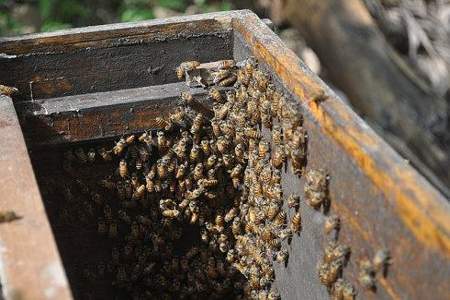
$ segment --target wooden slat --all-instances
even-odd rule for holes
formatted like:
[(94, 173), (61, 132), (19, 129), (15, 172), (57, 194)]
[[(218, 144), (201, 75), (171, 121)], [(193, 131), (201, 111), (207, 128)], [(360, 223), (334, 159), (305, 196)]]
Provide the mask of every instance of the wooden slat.
[[(16, 105), (24, 130), (24, 134), (29, 147), (71, 142), (77, 142), (114, 137), (124, 134), (158, 128), (154, 118), (160, 117), (166, 118), (170, 112), (174, 112), (175, 108), (180, 103), (179, 98), (182, 91), (190, 91), (199, 104), (206, 103), (206, 91), (200, 88), (196, 89), (189, 89), (185, 83), (174, 83), (158, 86), (114, 91), (63, 97), (30, 102), (23, 102)], [(206, 115), (211, 112), (205, 107), (198, 104), (197, 110), (201, 111)]]
[[(340, 241), (351, 245), (352, 251), (350, 263), (343, 273), (359, 290), (359, 298), (364, 299), (425, 299), (432, 290), (434, 299), (447, 299), (450, 288), (450, 209), (448, 201), (389, 146), (379, 137), (314, 74), (251, 12), (242, 12), (240, 17), (233, 19), (233, 27), (235, 31), (235, 56), (255, 55), (267, 69), (275, 73), (300, 105), (306, 116), (305, 124), (310, 140), (308, 147), (308, 168), (326, 168), (331, 174), (330, 194), (332, 203), (331, 212), (339, 214), (343, 219), (343, 229)], [(304, 298), (320, 297), (316, 266), (326, 245), (322, 227), (324, 216), (305, 207), (305, 233), (291, 245), (294, 265), (278, 272), (279, 278), (289, 280), (279, 284), (285, 296)], [(358, 260), (373, 257), (376, 250), (386, 247), (392, 251), (393, 263), (387, 278), (380, 278), (377, 293), (365, 292), (358, 284)], [(302, 192), (303, 180), (291, 182), (286, 188)], [(319, 104), (312, 100), (323, 93), (329, 97)], [(305, 275), (311, 280), (294, 280)], [(288, 281), (293, 279), (297, 284)]]
[(71, 299), (71, 295), (67, 280), (46, 215), (33, 172), (31, 164), (19, 124), (11, 99), (0, 95), (0, 135), (5, 142), (2, 145), (0, 153), (0, 210), (13, 210), (22, 218), (13, 222), (0, 224), (0, 277), (4, 298), (9, 299)]
[(95, 26), (82, 29), (74, 29), (57, 33), (33, 35), (15, 38), (0, 38), (0, 54), (0, 76), (2, 83), (18, 87), (20, 92), (14, 100), (24, 100), (48, 98), (79, 94), (163, 84), (176, 82), (175, 69), (182, 61), (189, 60), (212, 61), (232, 57), (232, 46), (230, 26), (231, 14), (218, 13), (192, 17), (183, 17), (127, 24), (116, 24), (105, 26)]

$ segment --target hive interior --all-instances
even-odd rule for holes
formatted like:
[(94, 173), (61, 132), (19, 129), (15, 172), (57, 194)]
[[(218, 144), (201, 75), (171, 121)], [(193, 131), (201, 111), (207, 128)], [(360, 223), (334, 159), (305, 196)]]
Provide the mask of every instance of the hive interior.
[[(241, 63), (240, 67), (212, 72), (214, 78), (225, 75), (208, 89), (212, 101), (211, 120), (193, 109), (196, 99), (190, 99), (189, 93), (180, 96), (180, 104), (167, 119), (157, 119), (163, 129), (127, 135), (110, 140), (42, 149), (32, 153), (32, 161), (50, 220), (75, 298), (80, 299), (132, 298), (136, 299), (213, 298), (222, 299), (239, 298), (276, 299), (280, 296), (272, 283), (275, 279), (273, 264), (287, 264), (289, 253), (280, 243), (290, 241), (301, 229), (301, 216), (298, 211), (300, 195), (282, 195), (281, 174), (289, 169), (298, 176), (302, 174), (306, 161), (306, 133), (302, 127), (302, 117), (295, 106), (289, 104), (267, 74), (258, 69), (256, 60), (252, 58)], [(326, 204), (326, 174), (318, 172), (316, 180), (311, 180), (309, 195), (311, 205), (319, 209)], [(290, 209), (290, 217), (285, 212)]]

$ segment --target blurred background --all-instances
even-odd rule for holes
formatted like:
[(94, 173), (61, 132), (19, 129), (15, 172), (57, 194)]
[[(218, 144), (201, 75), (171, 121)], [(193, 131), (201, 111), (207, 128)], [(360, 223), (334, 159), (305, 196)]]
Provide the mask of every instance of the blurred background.
[(244, 8), (251, 9), (263, 18), (269, 18), (275, 23), (275, 31), (296, 54), (361, 116), (390, 144), (433, 183), (448, 195), (450, 184), (450, 128), (449, 123), (450, 109), (450, 0), (95, 0), (0, 0), (0, 37), (37, 32), (43, 32), (92, 25), (144, 20)]

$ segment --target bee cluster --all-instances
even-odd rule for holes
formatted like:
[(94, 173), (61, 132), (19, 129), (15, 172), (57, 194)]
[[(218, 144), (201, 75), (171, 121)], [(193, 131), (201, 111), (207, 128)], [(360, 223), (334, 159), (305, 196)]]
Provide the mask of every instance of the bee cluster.
[[(179, 79), (193, 80), (205, 87), (212, 102), (211, 119), (194, 109), (200, 104), (190, 92), (181, 93), (179, 106), (165, 118), (156, 118), (157, 130), (123, 137), (113, 145), (89, 148), (78, 147), (65, 152), (62, 164), (62, 176), (46, 183), (47, 191), (64, 200), (57, 204), (57, 224), (93, 230), (104, 248), (103, 259), (95, 264), (80, 264), (78, 272), (86, 285), (102, 282), (138, 299), (152, 299), (158, 297), (165, 299), (227, 298), (269, 300), (279, 299), (280, 295), (273, 284), (275, 277), (274, 264), (288, 264), (289, 255), (286, 244), (302, 231), (301, 196), (295, 193), (284, 195), (281, 175), (288, 173), (304, 178), (304, 203), (318, 211), (328, 212), (329, 206), (328, 187), (329, 177), (324, 169), (311, 169), (306, 172), (308, 135), (303, 127), (303, 116), (258, 66), (256, 59), (250, 58), (238, 64), (231, 60), (221, 61), (209, 70), (206, 78), (199, 75), (191, 76), (202, 65), (194, 61), (183, 63), (175, 70)], [(324, 226), (325, 234), (334, 234), (324, 253), (318, 272), (319, 281), (327, 287), (333, 299), (353, 300), (356, 293), (352, 285), (342, 278), (342, 272), (351, 249), (337, 242), (341, 222), (338, 216), (327, 216)], [(379, 270), (385, 263), (380, 254), (376, 262)], [(365, 275), (373, 273), (371, 268)]]

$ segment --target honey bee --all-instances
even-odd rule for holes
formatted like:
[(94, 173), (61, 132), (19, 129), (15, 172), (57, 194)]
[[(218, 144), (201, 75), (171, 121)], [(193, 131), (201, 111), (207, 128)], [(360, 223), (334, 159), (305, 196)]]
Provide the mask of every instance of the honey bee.
[(148, 146), (151, 146), (153, 143), (153, 138), (151, 132), (150, 133), (146, 131), (141, 135), (139, 136), (138, 140), (143, 143), (144, 143)]
[(110, 222), (108, 233), (108, 237), (111, 238), (116, 238), (118, 234), (118, 230), (117, 223), (113, 222), (111, 224)]
[(220, 60), (222, 61), (218, 61), (218, 69), (231, 69), (235, 67), (236, 65), (235, 61), (233, 60)]
[[(261, 133), (257, 131), (257, 129), (250, 127), (246, 127), (244, 130), (246, 136), (251, 139), (257, 140), (261, 139)], [(250, 150), (251, 150), (250, 146), (249, 149)]]
[(19, 90), (17, 88), (4, 85), (1, 85), (0, 83), (0, 95), (4, 95), (9, 97), (16, 93), (18, 93)]
[(118, 170), (120, 177), (124, 178), (125, 177), (128, 175), (128, 169), (126, 160), (122, 159), (119, 163), (119, 167)]
[(140, 199), (144, 196), (146, 188), (146, 185), (142, 185), (138, 186), (133, 194), (132, 199)]
[(82, 148), (78, 148), (76, 149), (75, 149), (74, 153), (80, 163), (84, 164), (86, 163), (88, 159), (83, 149)]
[(342, 262), (340, 261), (333, 261), (330, 263), (322, 263), (319, 267), (319, 279), (322, 284), (328, 287), (329, 287), (334, 283), (335, 283), (339, 276), (342, 269)]
[(292, 219), (291, 224), (291, 230), (295, 233), (299, 233), (301, 230), (302, 225), (301, 224), (301, 217), (300, 212), (296, 212), (298, 213), (295, 213)]
[(181, 93), (181, 97), (180, 95), (183, 104), (186, 105), (191, 105), (194, 103), (194, 99), (193, 95), (190, 92), (184, 91), (182, 92)]
[(287, 263), (287, 262), (289, 255), (288, 251), (284, 249), (283, 249), (277, 253), (276, 257), (276, 261), (283, 264)]
[(286, 222), (286, 214), (285, 212), (281, 210), (277, 215), (274, 220), (274, 225), (279, 226), (284, 225)]
[(289, 208), (293, 208), (297, 210), (299, 208), (300, 202), (300, 196), (293, 194), (291, 194), (288, 198), (288, 206)]
[(229, 76), (219, 82), (218, 83), (219, 86), (224, 87), (228, 87), (233, 85), (237, 80), (237, 76), (234, 74), (230, 74)]
[(203, 123), (203, 121), (204, 117), (202, 113), (198, 113), (195, 117), (192, 124), (191, 129), (191, 133), (194, 134), (199, 132), (202, 127)]
[(283, 138), (282, 131), (279, 125), (274, 125), (272, 129), (272, 140), (275, 145), (281, 145), (283, 141)]
[(157, 134), (157, 145), (160, 152), (164, 153), (167, 151), (170, 146), (170, 142), (166, 137), (163, 131), (158, 131)]
[(335, 260), (343, 260), (347, 257), (350, 252), (350, 248), (348, 246), (344, 245), (337, 244), (336, 242), (332, 241), (330, 241), (324, 251), (324, 258), (323, 256), (324, 261), (328, 263)]
[(200, 158), (201, 150), (200, 146), (194, 144), (191, 149), (190, 154), (190, 160), (196, 162), (194, 161), (198, 161), (202, 158)]
[(232, 225), (232, 232), (234, 236), (237, 236), (241, 234), (242, 230), (242, 225), (240, 219), (237, 217), (236, 216), (233, 220)]
[(343, 285), (342, 296), (343, 296), (342, 300), (354, 300), (354, 299), (356, 295), (356, 291), (354, 287), (348, 282), (344, 281)]
[(98, 234), (103, 235), (107, 233), (109, 229), (108, 228), (106, 223), (104, 219), (99, 219), (97, 223), (97, 230)]
[(198, 163), (195, 167), (193, 173), (194, 176), (194, 180), (198, 181), (199, 179), (204, 178), (204, 167), (202, 163)]
[(282, 146), (279, 146), (275, 148), (273, 152), (271, 161), (273, 166), (278, 169), (282, 168), (283, 165), (286, 161), (286, 157), (284, 149), (283, 150)]
[(102, 148), (98, 149), (98, 153), (101, 158), (105, 161), (111, 161), (112, 159), (111, 152), (112, 152), (111, 150), (107, 151), (103, 146)]
[(268, 142), (262, 140), (262, 141), (259, 142), (258, 147), (258, 155), (261, 159), (266, 157), (265, 156), (269, 153), (270, 149), (270, 147)]
[(196, 61), (188, 61), (181, 63), (176, 69), (176, 74), (178, 79), (180, 80), (184, 79), (185, 75), (186, 72), (190, 72), (196, 69), (200, 64), (200, 62)]
[(327, 195), (326, 194), (327, 190), (328, 178), (324, 170), (318, 169), (320, 170), (311, 170), (307, 173), (305, 177), (306, 181), (304, 189), (306, 198), (309, 205), (316, 209), (320, 207), (323, 203)]
[(382, 272), (383, 276), (386, 272), (387, 267), (390, 265), (390, 254), (389, 250), (385, 249), (381, 249), (376, 252), (372, 262), (373, 267), (376, 272)]
[(328, 234), (334, 230), (339, 230), (340, 224), (340, 219), (337, 215), (333, 215), (328, 217), (327, 217), (324, 224), (324, 231), (327, 235)]
[(121, 138), (115, 145), (113, 148), (113, 153), (116, 155), (120, 155), (126, 147), (127, 145), (126, 140), (123, 138)]
[(267, 298), (267, 300), (280, 300), (281, 298), (280, 294), (278, 292), (275, 288), (271, 287), (273, 288), (269, 291)]
[(8, 210), (10, 211), (0, 211), (0, 223), (4, 223), (11, 222), (16, 220), (21, 219), (21, 217), (17, 215), (14, 211)]
[(175, 209), (169, 209), (171, 210), (166, 210), (162, 211), (162, 215), (167, 218), (172, 219), (178, 218), (180, 214), (179, 210)]
[(362, 287), (368, 290), (372, 290), (375, 289), (376, 285), (375, 272), (374, 268), (371, 262), (367, 259), (364, 259), (359, 262), (360, 270), (358, 280)]
[(213, 101), (217, 103), (221, 103), (223, 102), (223, 98), (220, 92), (220, 90), (214, 87), (209, 90), (208, 95)]

